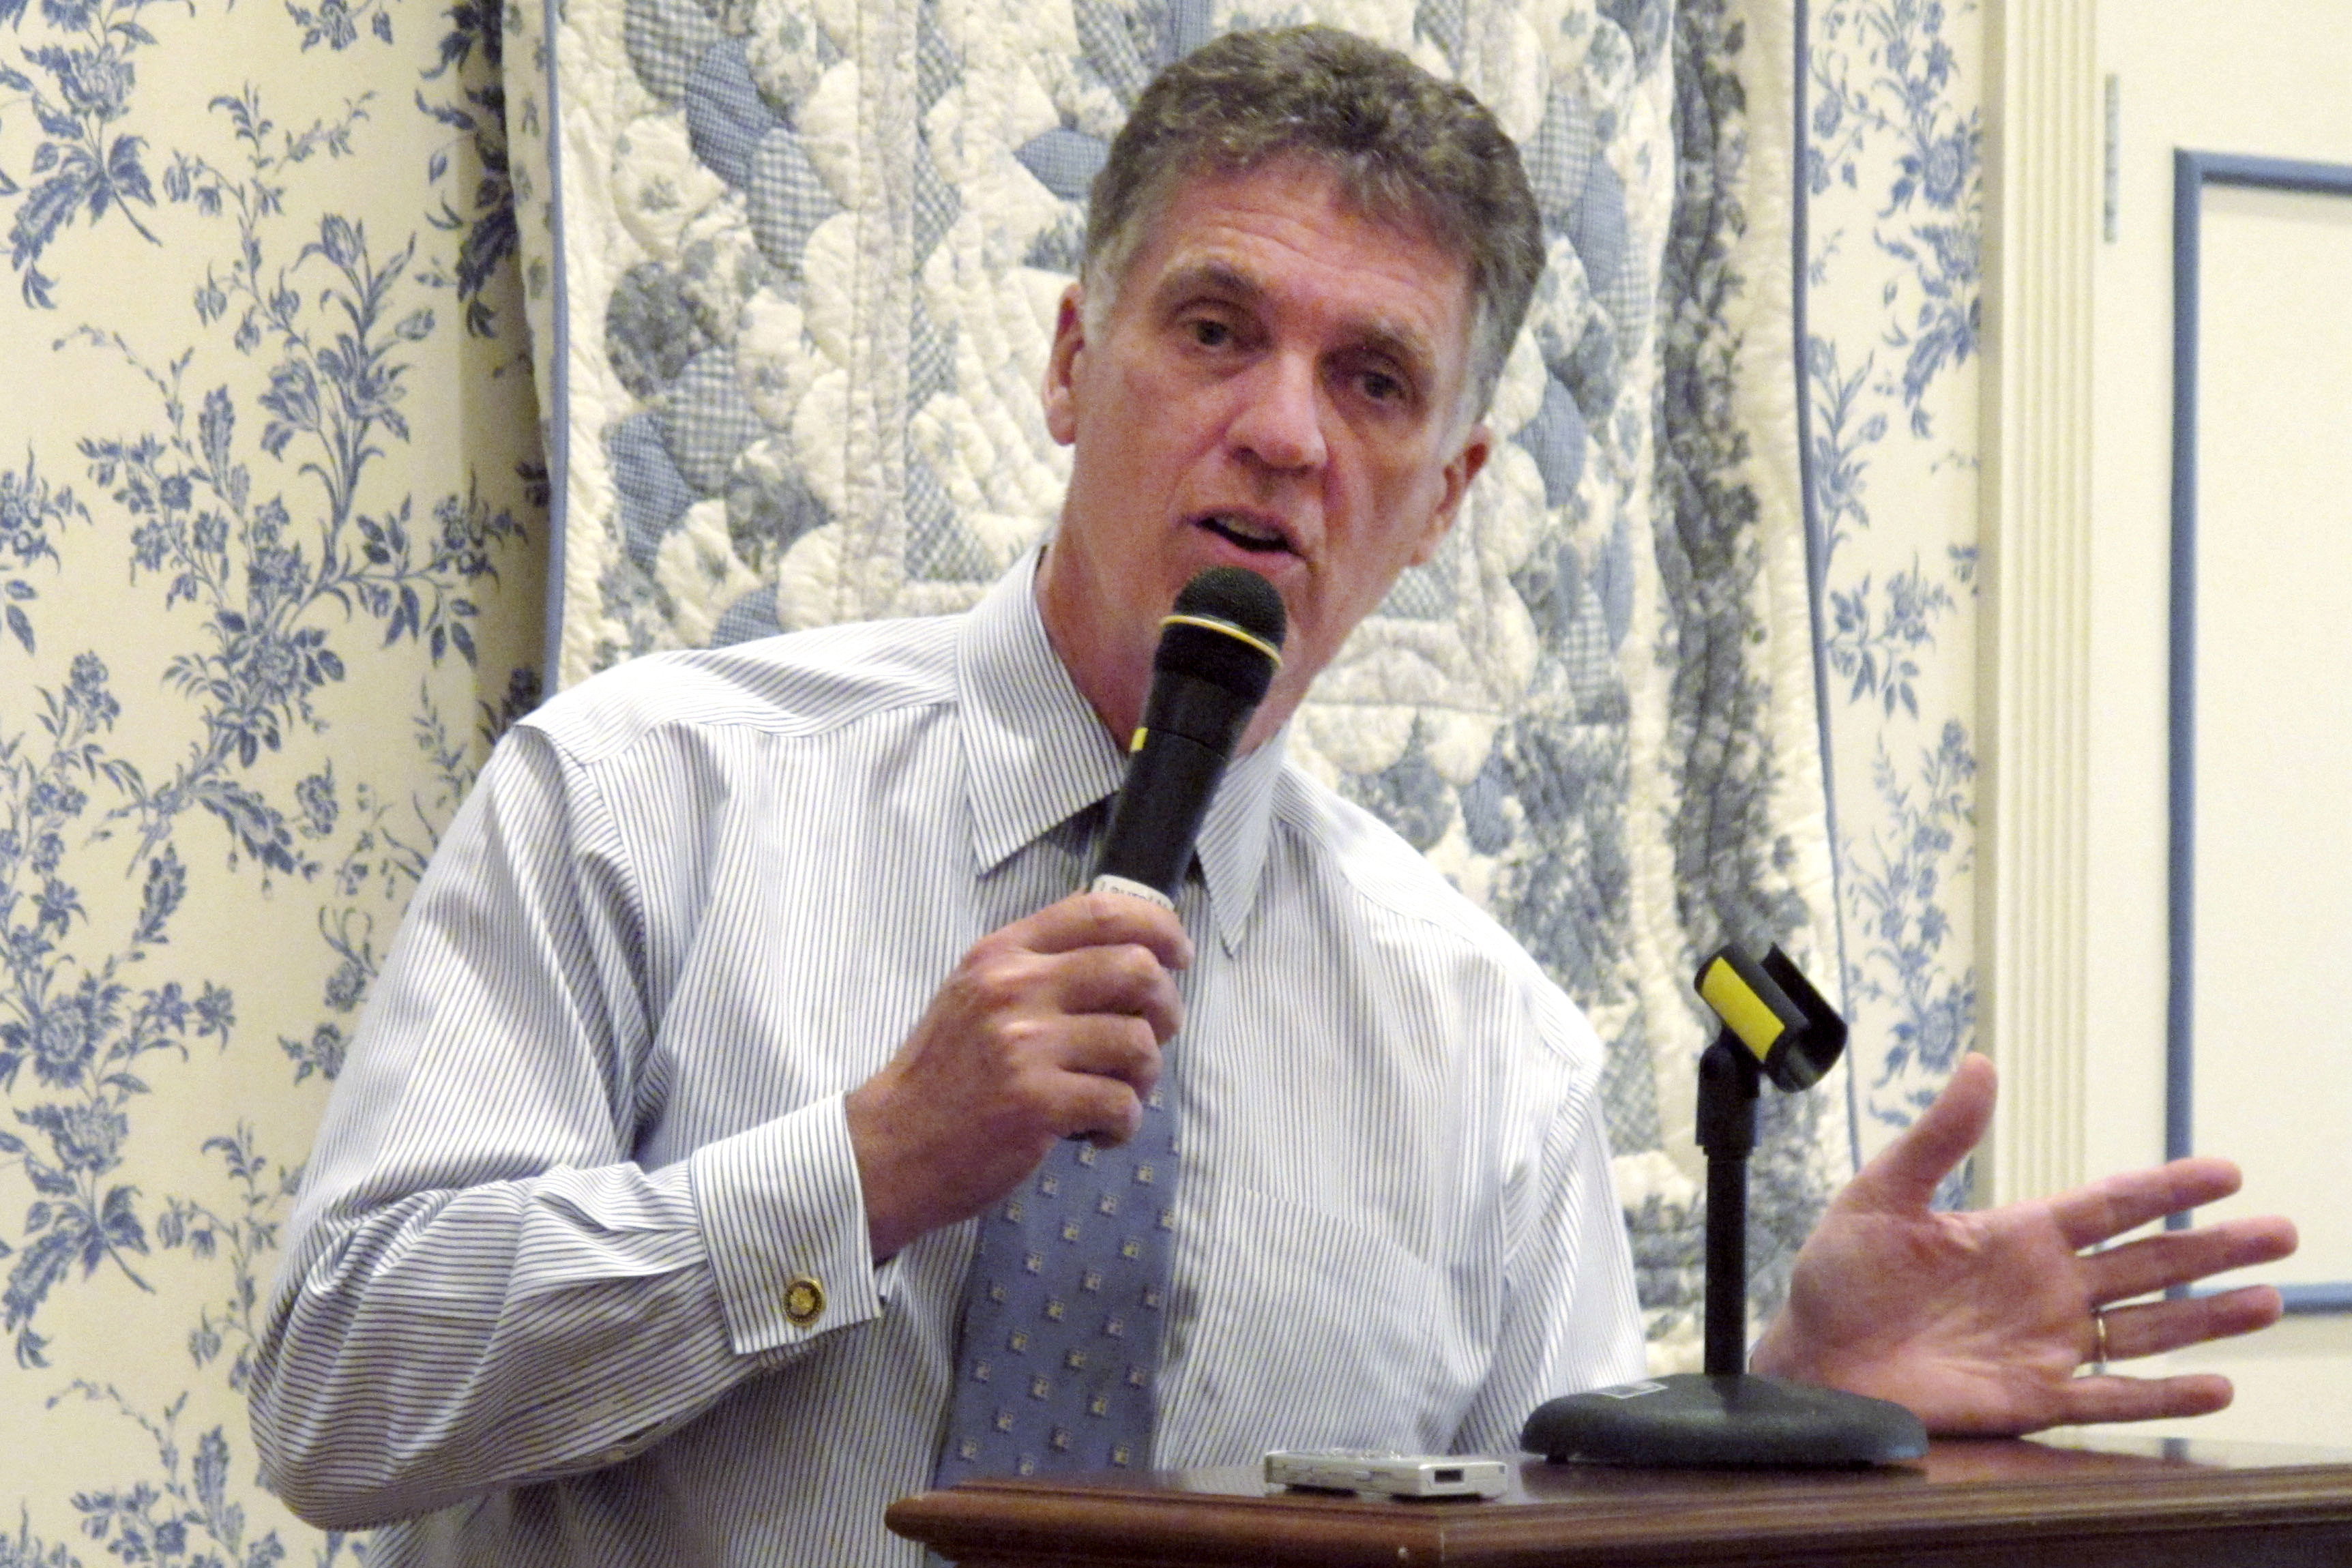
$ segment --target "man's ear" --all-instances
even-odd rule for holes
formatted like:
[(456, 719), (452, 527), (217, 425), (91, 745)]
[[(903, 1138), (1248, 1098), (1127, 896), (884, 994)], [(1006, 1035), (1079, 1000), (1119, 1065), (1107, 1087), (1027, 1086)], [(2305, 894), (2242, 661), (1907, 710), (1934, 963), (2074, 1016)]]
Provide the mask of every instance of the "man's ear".
[(1461, 447), (1443, 470), (1444, 488), (1411, 557), (1412, 565), (1423, 565), (1433, 557), (1456, 519), (1464, 497), (1491, 454), (1492, 434), (1483, 423), (1472, 426)]
[(1082, 284), (1073, 282), (1064, 292), (1058, 305), (1055, 333), (1042, 391), (1043, 410), (1049, 433), (1057, 444), (1067, 445), (1075, 442), (1076, 431), (1076, 381), (1078, 359), (1085, 347), (1084, 298)]

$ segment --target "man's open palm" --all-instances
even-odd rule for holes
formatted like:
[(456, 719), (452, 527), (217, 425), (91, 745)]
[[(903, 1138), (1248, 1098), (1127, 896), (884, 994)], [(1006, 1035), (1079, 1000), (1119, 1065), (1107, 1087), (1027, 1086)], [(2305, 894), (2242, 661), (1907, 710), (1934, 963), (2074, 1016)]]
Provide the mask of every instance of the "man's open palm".
[(2293, 1252), (2296, 1232), (2284, 1218), (2241, 1218), (2089, 1251), (2153, 1220), (2230, 1196), (2240, 1186), (2239, 1170), (2225, 1159), (2194, 1158), (2106, 1178), (2064, 1194), (1984, 1211), (1936, 1213), (1928, 1206), (1938, 1185), (1982, 1138), (1996, 1098), (1992, 1063), (1970, 1054), (1919, 1122), (1865, 1167), (1834, 1201), (1796, 1260), (1789, 1304), (1758, 1343), (1755, 1370), (1886, 1398), (1909, 1407), (1937, 1435), (2013, 1435), (2057, 1425), (2198, 1415), (2225, 1406), (2232, 1394), (2228, 1379), (2211, 1374), (2154, 1379), (2075, 1373), (2099, 1354), (2094, 1312), (2105, 1309), (2107, 1359), (2126, 1360), (2258, 1329), (2275, 1322), (2283, 1310), (2277, 1291), (2260, 1285), (2208, 1296), (2109, 1306)]

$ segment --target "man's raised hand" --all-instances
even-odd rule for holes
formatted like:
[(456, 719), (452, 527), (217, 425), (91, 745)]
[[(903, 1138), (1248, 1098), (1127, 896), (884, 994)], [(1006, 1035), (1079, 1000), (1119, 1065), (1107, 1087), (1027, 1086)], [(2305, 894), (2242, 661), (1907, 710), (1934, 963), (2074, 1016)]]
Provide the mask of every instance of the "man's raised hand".
[[(2112, 1306), (2293, 1252), (2295, 1229), (2284, 1218), (2244, 1218), (2143, 1238), (2105, 1250), (2089, 1250), (2156, 1219), (2231, 1196), (2241, 1183), (2234, 1165), (2203, 1157), (2106, 1178), (2060, 1196), (1979, 1212), (1931, 1213), (1934, 1190), (1979, 1141), (1991, 1115), (1996, 1086), (1990, 1061), (1969, 1055), (1935, 1104), (1840, 1194), (1796, 1260), (1789, 1303), (1757, 1344), (1755, 1370), (1896, 1401), (1940, 1435), (2014, 1435), (2058, 1425), (2189, 1416), (2221, 1408), (2232, 1396), (2227, 1379), (2210, 1375), (2155, 1378), (2075, 1375), (2084, 1364), (2148, 1355), (2268, 1326), (2283, 1311), (2278, 1292), (2267, 1287)], [(2105, 1315), (2104, 1348), (2093, 1313)]]
[(1020, 1182), (1060, 1137), (1082, 1135), (1113, 1145), (1133, 1135), (1160, 1067), (1160, 1048), (1181, 1026), (1181, 1009), (1171, 971), (1191, 964), (1192, 946), (1173, 914), (1140, 899), (1082, 892), (983, 937), (949, 977), (903, 1046), (880, 1072), (846, 1096), (845, 1115), (863, 1186), (874, 1258), (883, 1260), (929, 1230), (975, 1214)]

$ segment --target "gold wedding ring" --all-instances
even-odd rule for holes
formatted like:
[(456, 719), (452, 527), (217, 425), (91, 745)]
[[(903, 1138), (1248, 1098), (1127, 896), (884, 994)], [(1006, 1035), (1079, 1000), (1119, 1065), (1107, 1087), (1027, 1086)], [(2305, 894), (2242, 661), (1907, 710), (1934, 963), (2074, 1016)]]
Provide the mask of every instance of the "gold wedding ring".
[(2095, 1372), (2103, 1372), (2110, 1358), (2110, 1351), (2107, 1323), (2103, 1311), (2094, 1309), (2091, 1314), (2094, 1327), (2095, 1350), (2091, 1364)]

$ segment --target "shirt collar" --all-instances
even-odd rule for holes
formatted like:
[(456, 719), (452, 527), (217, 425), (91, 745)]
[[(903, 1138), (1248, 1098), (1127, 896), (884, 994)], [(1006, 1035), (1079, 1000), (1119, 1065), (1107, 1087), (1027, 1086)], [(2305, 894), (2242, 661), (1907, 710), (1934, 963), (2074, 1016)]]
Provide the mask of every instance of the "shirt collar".
[[(981, 872), (988, 873), (1055, 826), (1119, 789), (1126, 759), (1052, 648), (1036, 604), (1034, 574), (1042, 552), (1032, 552), (994, 585), (966, 619), (958, 642), (957, 666), (974, 856)], [(1276, 780), (1282, 768), (1283, 737), (1279, 735), (1228, 767), (1194, 844), (1214, 922), (1228, 953), (1238, 947), (1254, 903), (1265, 855)]]

